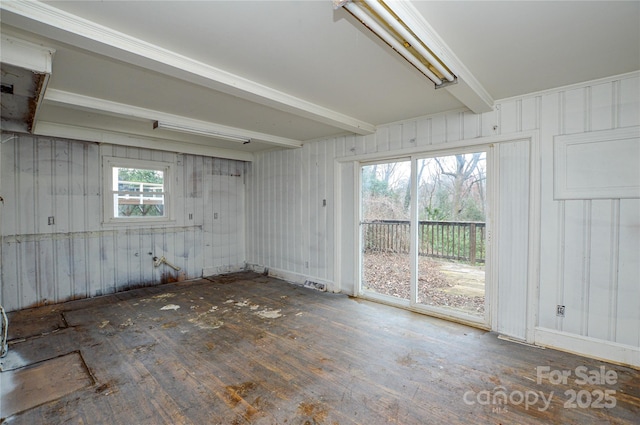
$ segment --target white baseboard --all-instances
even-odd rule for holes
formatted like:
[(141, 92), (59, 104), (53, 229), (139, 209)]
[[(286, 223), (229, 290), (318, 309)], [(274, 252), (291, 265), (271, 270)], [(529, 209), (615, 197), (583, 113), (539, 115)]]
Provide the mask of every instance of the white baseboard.
[(640, 347), (636, 347), (603, 340), (545, 328), (536, 328), (534, 336), (535, 344), (596, 359), (640, 369)]
[(336, 292), (334, 282), (323, 279), (305, 275), (298, 273), (279, 269), (271, 268), (254, 264), (247, 264), (247, 269), (261, 274), (265, 272), (265, 269), (268, 273), (268, 276), (280, 279), (294, 284), (303, 285), (308, 281), (324, 284), (327, 292)]
[(244, 262), (240, 264), (230, 265), (217, 266), (207, 267), (203, 268), (202, 272), (202, 276), (204, 277), (217, 275), (231, 273), (239, 272), (247, 270), (247, 266)]

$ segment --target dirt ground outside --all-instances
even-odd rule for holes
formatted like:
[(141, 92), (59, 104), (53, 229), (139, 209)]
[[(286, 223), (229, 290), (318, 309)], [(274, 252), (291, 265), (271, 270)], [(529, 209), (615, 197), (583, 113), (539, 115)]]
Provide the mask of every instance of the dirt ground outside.
[[(418, 274), (418, 302), (424, 304), (456, 310), (476, 316), (484, 317), (484, 296), (485, 276), (484, 265), (474, 266), (463, 263), (426, 257), (419, 257)], [(410, 265), (409, 256), (405, 254), (372, 252), (364, 254), (363, 265), (363, 287), (374, 292), (404, 299), (410, 299)]]

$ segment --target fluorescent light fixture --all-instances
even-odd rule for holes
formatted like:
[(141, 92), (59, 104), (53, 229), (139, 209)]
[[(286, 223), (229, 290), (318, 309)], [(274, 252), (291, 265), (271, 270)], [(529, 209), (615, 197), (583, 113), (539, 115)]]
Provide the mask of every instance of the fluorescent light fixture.
[(191, 127), (175, 124), (158, 121), (155, 121), (153, 125), (153, 129), (161, 129), (179, 132), (189, 134), (202, 136), (231, 141), (238, 142), (245, 144), (250, 143), (251, 139), (247, 137), (233, 135), (227, 134), (212, 130)]
[(441, 87), (457, 82), (457, 78), (446, 64), (432, 52), (426, 40), (418, 38), (412, 30), (381, 0), (334, 0), (334, 6), (344, 8), (402, 56), (435, 84), (436, 88)]

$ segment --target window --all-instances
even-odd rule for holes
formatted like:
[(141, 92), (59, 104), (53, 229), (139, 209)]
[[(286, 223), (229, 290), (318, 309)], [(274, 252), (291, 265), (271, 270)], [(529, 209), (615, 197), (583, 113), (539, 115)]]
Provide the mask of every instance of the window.
[(165, 221), (171, 220), (171, 163), (104, 157), (103, 161), (104, 177), (104, 212), (105, 222), (116, 223), (116, 222)]

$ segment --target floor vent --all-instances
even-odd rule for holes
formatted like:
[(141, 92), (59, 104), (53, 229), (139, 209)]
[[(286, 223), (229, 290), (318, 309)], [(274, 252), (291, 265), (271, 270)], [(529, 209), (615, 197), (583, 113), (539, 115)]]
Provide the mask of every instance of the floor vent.
[(315, 281), (306, 280), (304, 284), (304, 288), (305, 287), (321, 291), (326, 291), (326, 286), (324, 283), (314, 282)]

